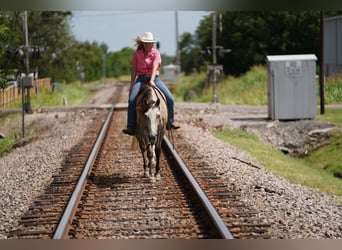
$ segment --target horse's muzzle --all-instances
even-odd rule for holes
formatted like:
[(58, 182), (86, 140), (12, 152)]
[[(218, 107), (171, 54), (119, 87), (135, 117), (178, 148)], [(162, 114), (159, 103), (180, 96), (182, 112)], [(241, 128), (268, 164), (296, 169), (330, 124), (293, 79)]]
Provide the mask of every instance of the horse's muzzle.
[(149, 139), (151, 145), (155, 145), (157, 141), (157, 137), (153, 135), (151, 135), (150, 134)]

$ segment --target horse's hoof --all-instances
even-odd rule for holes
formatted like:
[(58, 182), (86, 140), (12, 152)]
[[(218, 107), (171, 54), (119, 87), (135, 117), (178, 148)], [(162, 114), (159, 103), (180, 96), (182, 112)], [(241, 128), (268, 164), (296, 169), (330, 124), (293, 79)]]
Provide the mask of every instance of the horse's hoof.
[(144, 173), (144, 177), (150, 177), (149, 171), (145, 171)]
[(160, 181), (161, 179), (161, 175), (159, 174), (158, 173), (155, 177), (156, 181)]
[(156, 178), (154, 177), (150, 177), (150, 181), (151, 183), (155, 183), (156, 182)]

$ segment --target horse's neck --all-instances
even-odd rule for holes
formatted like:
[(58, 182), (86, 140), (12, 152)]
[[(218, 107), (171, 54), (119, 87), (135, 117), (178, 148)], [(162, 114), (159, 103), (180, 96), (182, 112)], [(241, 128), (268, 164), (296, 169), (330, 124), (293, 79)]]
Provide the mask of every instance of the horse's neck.
[(152, 88), (152, 92), (154, 92), (156, 98), (159, 98), (160, 100), (164, 100), (164, 102), (166, 102), (166, 98), (164, 94), (158, 87), (154, 86), (150, 87)]

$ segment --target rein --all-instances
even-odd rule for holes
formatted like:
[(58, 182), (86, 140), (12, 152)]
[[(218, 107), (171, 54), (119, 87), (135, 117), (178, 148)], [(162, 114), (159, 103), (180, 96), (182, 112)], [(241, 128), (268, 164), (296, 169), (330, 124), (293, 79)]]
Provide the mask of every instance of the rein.
[[(160, 89), (155, 86), (151, 86), (154, 91), (156, 95), (157, 96), (158, 96), (157, 93), (158, 92), (163, 99), (167, 106), (167, 101), (165, 96)], [(175, 148), (174, 145), (174, 140), (173, 131), (171, 128), (169, 131), (168, 129), (168, 134), (171, 139), (171, 143), (173, 146), (173, 148)], [(167, 123), (168, 121), (170, 119), (167, 119)], [(159, 137), (158, 140), (160, 139)]]

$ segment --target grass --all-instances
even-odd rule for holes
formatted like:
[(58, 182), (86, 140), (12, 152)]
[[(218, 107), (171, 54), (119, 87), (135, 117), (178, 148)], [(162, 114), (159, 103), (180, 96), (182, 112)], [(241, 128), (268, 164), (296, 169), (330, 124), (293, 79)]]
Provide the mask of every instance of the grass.
[[(16, 141), (19, 136), (19, 129), (12, 129), (10, 134), (8, 135), (6, 134), (5, 136), (7, 137), (0, 139), (0, 156), (1, 156), (5, 153), (11, 150)], [(19, 117), (19, 114), (9, 114), (0, 118), (0, 127), (7, 126), (9, 125), (7, 123), (9, 119), (11, 121), (17, 120), (15, 119)]]
[(173, 94), (176, 102), (182, 102), (185, 100), (189, 100), (197, 102), (203, 102), (203, 99), (208, 99), (208, 98), (204, 96), (207, 91), (208, 90), (204, 89), (205, 83), (205, 77), (206, 77), (204, 73), (196, 73), (198, 74), (193, 74), (189, 76), (183, 75), (181, 77), (181, 81), (180, 79), (181, 84), (178, 84), (174, 85)]
[(0, 142), (0, 156), (1, 156), (5, 153), (11, 150), (14, 144), (15, 144), (16, 138), (12, 136), (10, 137), (1, 139)]
[[(264, 166), (266, 170), (271, 172), (288, 180), (293, 183), (298, 183), (339, 197), (342, 203), (342, 180), (333, 176), (331, 172), (319, 167), (312, 165), (312, 161), (317, 163), (317, 156), (320, 162), (322, 159), (318, 156), (313, 155), (305, 159), (300, 159), (292, 158), (273, 148), (272, 147), (261, 142), (256, 135), (247, 132), (242, 130), (231, 128), (227, 128), (222, 131), (215, 132), (214, 135), (218, 138), (239, 148), (249, 153), (259, 161)], [(335, 154), (341, 163), (341, 154)], [(330, 159), (332, 162), (336, 162), (334, 160)], [(333, 144), (328, 147), (333, 147)]]
[[(239, 77), (228, 76), (228, 77), (221, 80), (217, 85), (219, 102), (222, 104), (235, 104), (258, 105), (267, 105), (267, 72), (264, 66), (258, 66), (251, 67), (251, 70), (245, 74)], [(206, 87), (206, 76), (204, 72), (199, 74), (194, 74), (190, 76), (181, 76), (181, 84), (176, 85), (173, 92), (175, 96), (176, 101), (208, 102), (212, 101), (214, 91), (212, 85)], [(189, 96), (189, 92), (191, 98), (185, 98)]]
[(342, 103), (342, 83), (341, 78), (342, 80), (342, 74), (338, 75), (331, 77), (328, 78), (325, 84), (325, 102), (328, 103)]
[(38, 96), (34, 96), (31, 100), (33, 107), (38, 106), (36, 107), (43, 106), (60, 106), (64, 104), (65, 99), (68, 105), (78, 105), (86, 102), (91, 96), (94, 83), (89, 83), (80, 85), (78, 82), (75, 82), (70, 84), (62, 84), (56, 87), (55, 91), (51, 91), (46, 89), (40, 92)]
[(342, 181), (342, 109), (337, 109), (327, 108), (324, 115), (319, 116), (319, 120), (326, 122), (330, 122), (336, 124), (340, 129), (334, 132), (333, 136), (326, 141), (323, 146), (311, 152), (309, 156), (302, 159), (308, 164), (316, 168), (324, 170), (329, 173), (329, 174), (338, 178)]
[(324, 145), (313, 151), (306, 158), (292, 158), (273, 148), (261, 142), (256, 135), (247, 132), (239, 129), (227, 128), (222, 131), (215, 132), (214, 135), (218, 138), (239, 148), (249, 153), (259, 161), (264, 166), (266, 170), (285, 178), (291, 182), (296, 183), (310, 187), (329, 194), (335, 195), (339, 198), (339, 202), (342, 203), (342, 109), (337, 109), (327, 108), (325, 114), (317, 116), (317, 120), (336, 124), (339, 129), (335, 131), (333, 135), (326, 141)]
[[(68, 105), (76, 105), (85, 103), (91, 96), (94, 90), (97, 83), (96, 82), (84, 84), (80, 85), (79, 82), (73, 82), (75, 83), (65, 84), (61, 83), (57, 84), (54, 91), (52, 91), (49, 89), (41, 89), (36, 96), (36, 94), (31, 95), (30, 101), (31, 103), (31, 107), (34, 108), (45, 106), (61, 106), (64, 104), (64, 100), (66, 100)], [(22, 105), (21, 97), (19, 98), (11, 104), (8, 108), (17, 108), (21, 109)]]
[[(219, 101), (222, 104), (233, 104), (256, 105), (267, 105), (268, 102), (267, 97), (267, 68), (262, 65), (257, 65), (252, 67), (249, 71), (239, 77), (227, 76), (222, 79), (217, 85)], [(200, 73), (198, 74), (193, 74), (189, 76), (181, 75), (181, 84), (176, 85), (173, 92), (175, 97), (175, 100), (179, 102), (189, 101), (196, 102), (211, 102), (213, 94), (213, 85), (206, 86), (206, 77), (205, 73)], [(325, 85), (325, 104), (331, 104), (342, 103), (342, 74), (340, 75), (326, 78)], [(317, 96), (317, 103), (319, 103), (319, 96)], [(316, 91), (318, 92), (318, 81)], [(193, 98), (185, 98), (189, 96)]]

